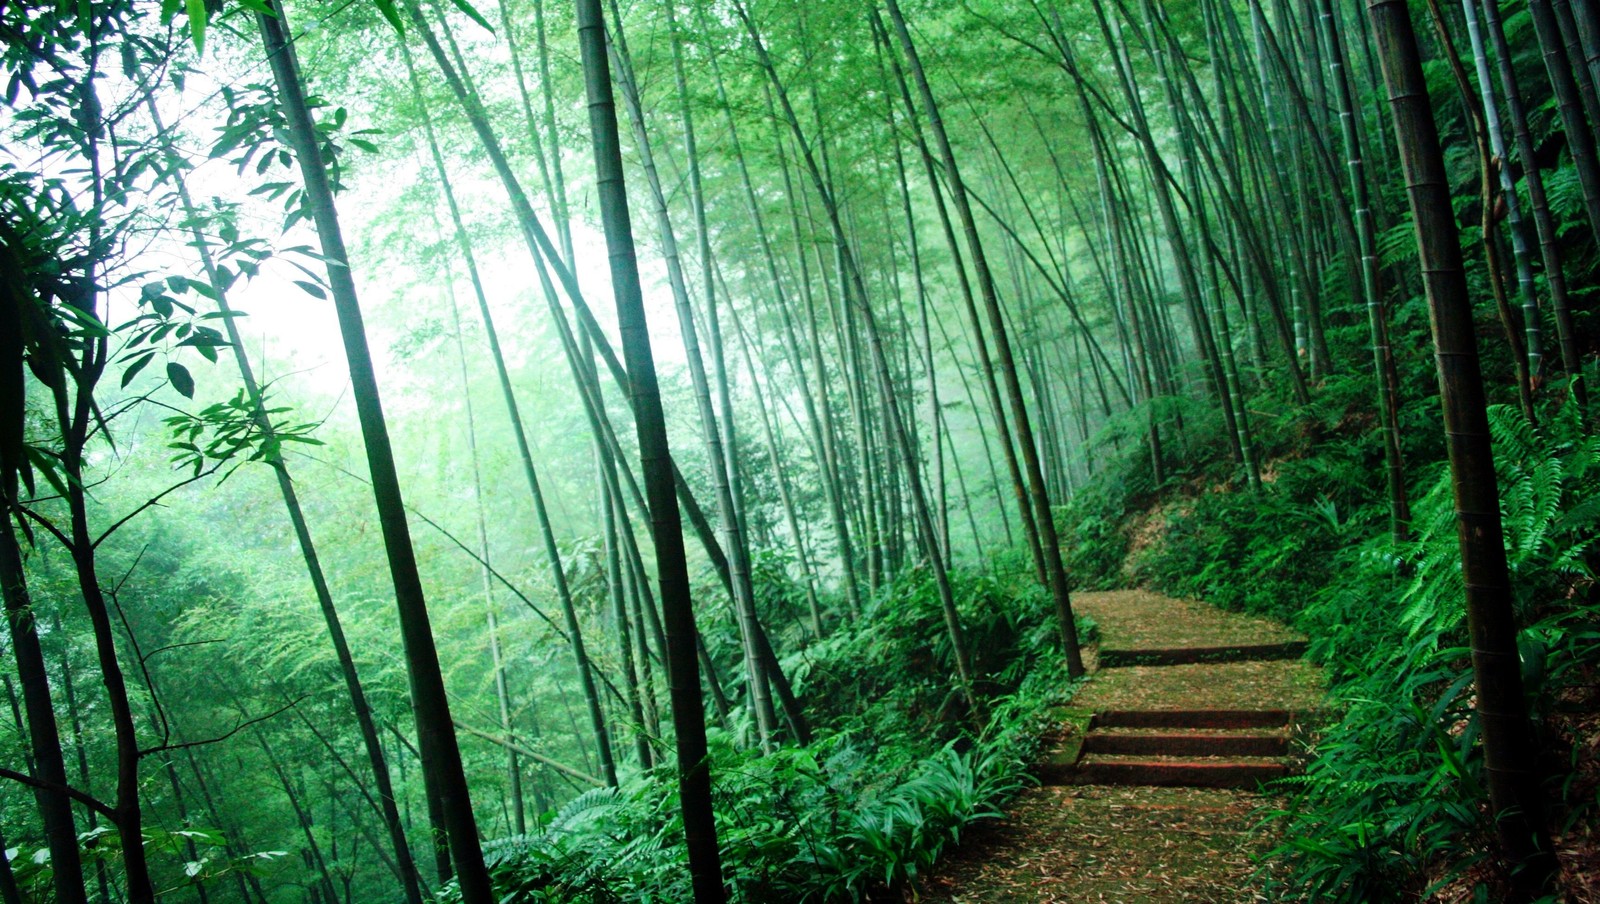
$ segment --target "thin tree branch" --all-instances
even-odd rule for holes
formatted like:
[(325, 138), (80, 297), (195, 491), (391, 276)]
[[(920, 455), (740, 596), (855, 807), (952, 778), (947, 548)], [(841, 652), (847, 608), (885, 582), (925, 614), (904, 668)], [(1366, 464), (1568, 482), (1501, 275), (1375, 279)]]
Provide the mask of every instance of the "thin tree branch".
[(118, 817), (116, 810), (93, 796), (72, 787), (42, 780), (29, 775), (0, 767), (0, 778), (7, 778), (25, 785), (49, 792), (67, 795), (115, 823)]
[(606, 783), (597, 778), (530, 749), (508, 738), (502, 737), (474, 728), (455, 719), (454, 724), (457, 729), (515, 752), (548, 766), (559, 772), (598, 787), (605, 787)]
[[(448, 530), (408, 503), (405, 508), (412, 514), (437, 531), (480, 565), (503, 586), (512, 593), (547, 624), (562, 640), (570, 643), (570, 639), (563, 628), (547, 615), (526, 595), (465, 543), (457, 538)], [(363, 483), (369, 483), (364, 478), (337, 465), (308, 455), (306, 457)]]
[(118, 520), (92, 541), (91, 548), (97, 548), (106, 539), (126, 523), (150, 508), (159, 504), (162, 499), (179, 489), (217, 472), (227, 460), (225, 459), (218, 462), (210, 468), (196, 473), (169, 487), (138, 506)]
[(171, 750), (179, 750), (213, 744), (226, 740), (244, 729), (269, 720), (296, 706), (310, 695), (302, 695), (284, 706), (262, 716), (242, 722), (223, 734), (209, 739), (171, 744), (163, 744), (139, 751), (140, 758), (156, 753)]
[(187, 647), (206, 645), (226, 642), (221, 638), (209, 639), (171, 644), (156, 648), (143, 656), (143, 660), (148, 660), (153, 658), (159, 654)]
[[(55, 537), (62, 546), (70, 551), (74, 547), (71, 537), (43, 516), (20, 504), (14, 503), (10, 506), (13, 512), (25, 519), (33, 521)], [(25, 525), (23, 525), (24, 532), (27, 533)]]

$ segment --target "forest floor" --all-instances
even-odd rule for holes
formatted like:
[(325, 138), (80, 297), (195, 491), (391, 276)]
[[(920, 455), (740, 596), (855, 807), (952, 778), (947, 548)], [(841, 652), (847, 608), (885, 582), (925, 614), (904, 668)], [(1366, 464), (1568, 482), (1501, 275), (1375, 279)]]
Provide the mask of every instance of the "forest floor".
[[(1261, 900), (1257, 858), (1279, 841), (1265, 814), (1283, 801), (1252, 789), (1153, 786), (1133, 784), (1061, 783), (1061, 769), (1043, 769), (1044, 783), (1019, 795), (1004, 818), (980, 825), (921, 883), (913, 900), (946, 904), (1033, 904), (1037, 902), (1243, 902)], [(1315, 712), (1323, 703), (1323, 683), (1317, 668), (1295, 658), (1111, 667), (1109, 662), (1201, 651), (1226, 659), (1224, 650), (1261, 649), (1304, 641), (1280, 624), (1221, 611), (1205, 604), (1138, 590), (1074, 594), (1074, 608), (1099, 622), (1101, 641), (1085, 658), (1094, 677), (1065, 708), (1051, 759), (1071, 773), (1093, 714), (1117, 711), (1288, 711), (1290, 732), (1302, 716)]]

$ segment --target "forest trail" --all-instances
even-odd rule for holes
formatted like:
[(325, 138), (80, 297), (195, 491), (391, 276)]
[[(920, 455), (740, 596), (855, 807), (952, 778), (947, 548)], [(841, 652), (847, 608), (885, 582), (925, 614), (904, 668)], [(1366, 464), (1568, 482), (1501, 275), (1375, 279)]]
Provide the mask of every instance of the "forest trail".
[(1300, 660), (1306, 639), (1275, 623), (1224, 612), (1207, 605), (1137, 590), (1074, 594), (1074, 609), (1099, 623), (1102, 639), (1087, 661), (1095, 676), (1062, 711), (1061, 732), (1037, 773), (1043, 784), (1020, 795), (1005, 818), (981, 827), (924, 883), (917, 900), (950, 904), (1023, 904), (1027, 902), (1239, 902), (1259, 899), (1252, 859), (1276, 842), (1260, 825), (1258, 809), (1274, 802), (1256, 788), (1292, 767), (1293, 736), (1324, 700), (1320, 670)]

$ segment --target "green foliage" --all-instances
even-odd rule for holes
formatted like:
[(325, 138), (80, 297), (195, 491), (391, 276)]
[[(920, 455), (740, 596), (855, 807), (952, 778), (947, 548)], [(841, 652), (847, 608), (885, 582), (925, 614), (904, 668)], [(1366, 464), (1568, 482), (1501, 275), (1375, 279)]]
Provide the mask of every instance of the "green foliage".
[[(321, 446), (322, 442), (311, 435), (314, 424), (276, 424), (269, 430), (262, 427), (271, 417), (289, 411), (287, 407), (259, 408), (247, 397), (245, 389), (239, 389), (230, 400), (210, 405), (194, 413), (184, 412), (164, 418), (164, 423), (172, 430), (173, 440), (168, 447), (174, 450), (173, 461), (178, 467), (189, 469), (197, 476), (210, 464), (220, 466), (230, 462), (276, 461), (280, 459), (283, 442)], [(192, 395), (193, 387), (191, 383), (187, 394)]]
[(1431, 636), (1400, 650), (1375, 654), (1366, 663), (1374, 671), (1342, 685), (1338, 696), (1349, 708), (1312, 749), (1313, 758), (1305, 774), (1282, 783), (1291, 794), (1288, 806), (1272, 815), (1286, 819), (1285, 842), (1269, 855), (1287, 864), (1287, 873), (1274, 892), (1319, 901), (1371, 901), (1410, 900), (1440, 858), (1452, 857), (1458, 870), (1472, 863), (1488, 828), (1482, 811), (1481, 756), (1474, 748), (1478, 728), (1469, 715), (1467, 688), (1471, 674), (1462, 648), (1439, 649)]
[[(925, 572), (912, 571), (883, 588), (860, 621), (813, 645), (788, 665), (823, 735), (807, 747), (782, 748), (764, 757), (720, 730), (711, 732), (714, 795), (725, 878), (737, 902), (863, 900), (873, 889), (901, 889), (921, 875), (976, 822), (999, 816), (998, 807), (1027, 784), (1026, 768), (1036, 755), (1046, 709), (1067, 684), (1053, 657), (1045, 658), (1052, 636), (1044, 599), (1033, 593), (1022, 606), (1005, 603), (1011, 580), (1002, 566), (999, 577), (961, 572), (954, 574), (962, 613), (992, 695), (988, 721), (978, 730), (965, 726), (932, 581)], [(689, 898), (675, 773), (668, 767), (630, 777), (619, 788), (591, 790), (543, 819), (537, 832), (485, 846), (495, 880), (506, 904), (554, 901), (680, 901)]]
[[(1416, 507), (1417, 539), (1397, 549), (1383, 538), (1340, 553), (1332, 565), (1343, 579), (1313, 595), (1298, 620), (1335, 679), (1335, 698), (1345, 706), (1343, 716), (1321, 736), (1306, 774), (1285, 784), (1292, 801), (1279, 815), (1287, 820), (1286, 842), (1272, 854), (1289, 866), (1277, 891), (1323, 901), (1411, 900), (1430, 877), (1442, 881), (1462, 874), (1478, 861), (1491, 836), (1474, 713), (1452, 496), (1443, 474)], [(1521, 618), (1525, 687), (1537, 713), (1547, 713), (1564, 690), (1600, 666), (1600, 603), (1593, 598), (1600, 492), (1600, 445), (1568, 406), (1540, 431), (1510, 407), (1491, 408), (1508, 555)]]
[[(1026, 785), (1025, 767), (1035, 751), (1044, 683), (1036, 681), (1028, 694), (1002, 701), (984, 734), (948, 743), (922, 756), (901, 747), (866, 747), (849, 733), (839, 733), (805, 748), (786, 748), (767, 756), (735, 747), (726, 733), (714, 733), (712, 770), (724, 875), (736, 902), (861, 900), (872, 887), (900, 888), (926, 870), (946, 847), (959, 841), (965, 826), (1000, 815), (997, 807)], [(669, 768), (629, 778), (620, 788), (589, 791), (545, 819), (537, 832), (485, 846), (495, 881), (506, 904), (566, 901), (681, 901), (689, 897), (675, 779)], [(441, 900), (456, 901), (451, 888)]]
[(1055, 511), (1059, 535), (1071, 540), (1063, 545), (1068, 573), (1076, 588), (1088, 590), (1109, 589), (1122, 583), (1121, 567), (1127, 557), (1129, 545), (1126, 533), (1121, 529), (1120, 518), (1111, 512), (1105, 487), (1098, 482), (1074, 496), (1068, 505), (1059, 507)]
[[(865, 731), (881, 741), (948, 736), (966, 714), (948, 634), (931, 572), (919, 567), (896, 578), (869, 600), (859, 624), (833, 634), (784, 663), (817, 724), (841, 730)], [(1047, 598), (1019, 561), (997, 561), (994, 573), (951, 572), (956, 601), (980, 693), (996, 695), (1012, 691), (1037, 658), (1051, 649), (1053, 625)]]
[[(275, 89), (267, 84), (251, 84), (240, 88), (225, 86), (218, 92), (228, 108), (228, 120), (209, 152), (212, 159), (225, 159), (242, 173), (251, 168), (256, 176), (264, 176), (276, 166), (291, 170), (295, 166), (291, 149), (287, 145), (287, 123), (277, 101)], [(367, 136), (376, 136), (380, 129), (345, 130), (349, 117), (345, 107), (333, 107), (329, 114), (313, 124), (331, 188), (336, 194), (345, 188), (343, 179), (348, 157), (338, 138), (367, 153), (376, 153), (378, 149)], [(249, 193), (281, 204), (286, 216), (282, 229), (286, 232), (299, 221), (311, 221), (310, 201), (298, 181), (262, 183)], [(294, 282), (314, 297), (324, 298), (322, 276), (306, 268), (307, 280)], [(333, 105), (313, 94), (305, 99), (313, 116)]]
[(1281, 486), (1270, 485), (1255, 493), (1214, 492), (1167, 510), (1162, 544), (1151, 548), (1131, 564), (1137, 577), (1175, 595), (1204, 599), (1227, 608), (1288, 620), (1299, 610), (1308, 591), (1325, 579), (1330, 556), (1365, 524), (1341, 513), (1339, 505), (1326, 495), (1302, 503)]
[[(223, 834), (215, 830), (194, 828), (168, 829), (147, 826), (144, 831), (146, 851), (172, 864), (170, 880), (174, 885), (211, 886), (232, 873), (241, 872), (264, 875), (274, 863), (289, 855), (285, 850), (267, 850), (234, 855), (226, 852)], [(54, 900), (54, 876), (47, 847), (29, 851), (14, 848), (0, 854), (13, 857), (12, 869), (25, 901), (43, 903)], [(115, 874), (122, 869), (121, 849), (116, 829), (105, 825), (80, 833), (78, 840), (84, 864), (88, 868), (103, 867)]]

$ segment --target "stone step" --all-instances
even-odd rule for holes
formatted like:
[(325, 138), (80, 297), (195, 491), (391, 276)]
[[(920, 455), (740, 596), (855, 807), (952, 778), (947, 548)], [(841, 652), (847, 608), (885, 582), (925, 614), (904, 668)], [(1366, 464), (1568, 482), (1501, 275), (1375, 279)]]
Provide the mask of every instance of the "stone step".
[(1288, 737), (1282, 733), (1242, 731), (1238, 732), (1107, 730), (1095, 730), (1086, 735), (1083, 749), (1086, 754), (1180, 757), (1284, 757), (1289, 753)]
[(1264, 782), (1283, 777), (1289, 772), (1284, 762), (1266, 758), (1177, 758), (1123, 757), (1097, 754), (1083, 757), (1071, 770), (1050, 773), (1040, 778), (1047, 784), (1188, 787), (1254, 789)]
[(1030, 770), (1042, 785), (1053, 786), (1081, 784), (1075, 780), (1078, 764), (1082, 751), (1080, 743), (1049, 751)]
[(1098, 654), (1100, 668), (1139, 666), (1159, 666), (1204, 663), (1284, 660), (1301, 658), (1306, 652), (1308, 642), (1301, 640), (1264, 644), (1248, 644), (1221, 646), (1136, 649), (1101, 649)]
[(1239, 729), (1283, 728), (1290, 723), (1292, 714), (1288, 710), (1274, 709), (1263, 710), (1183, 709), (1154, 709), (1150, 710), (1110, 710), (1097, 713), (1091, 723), (1093, 728)]

